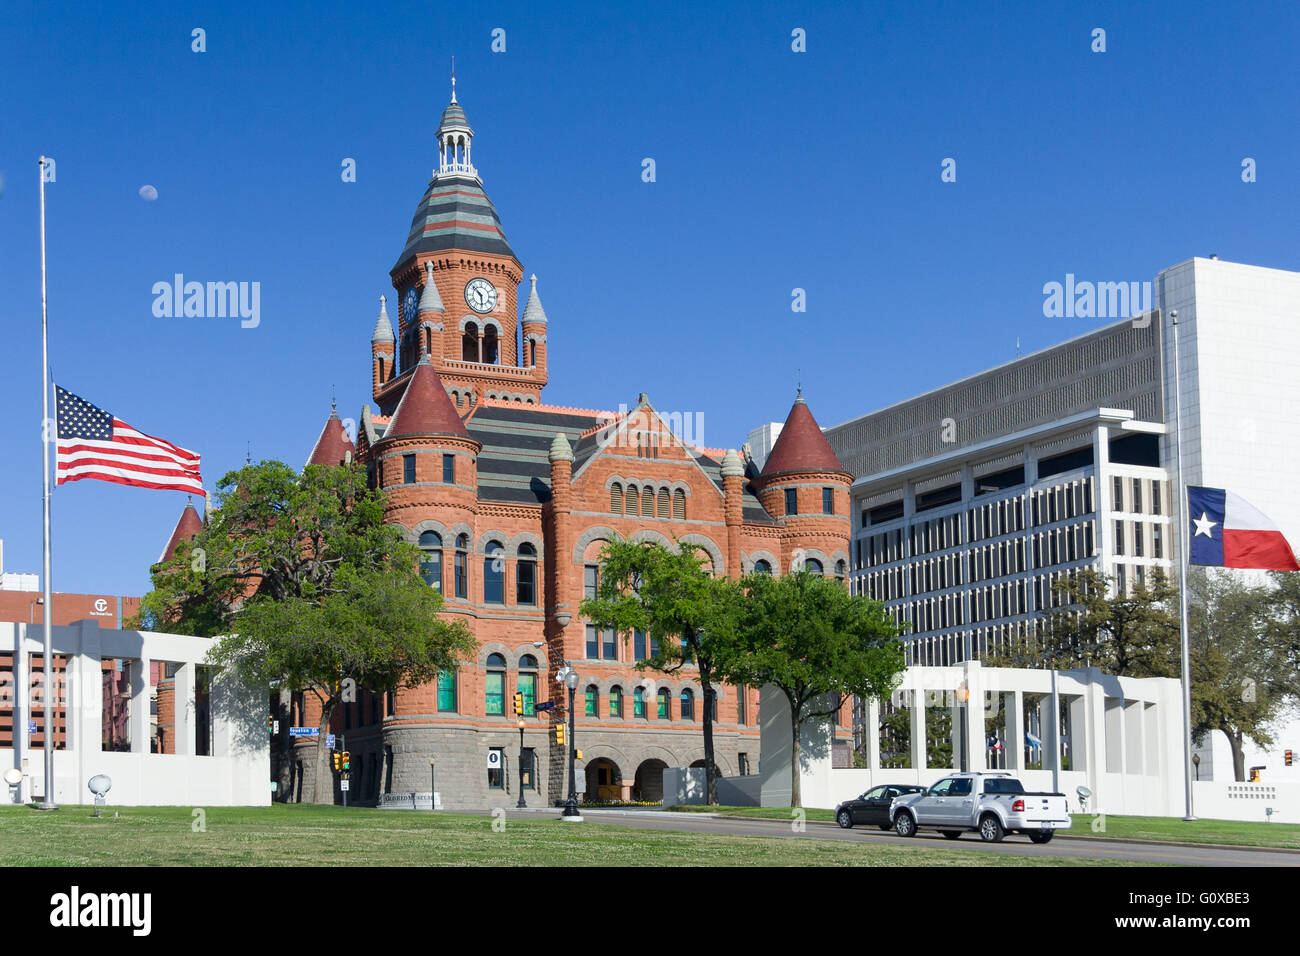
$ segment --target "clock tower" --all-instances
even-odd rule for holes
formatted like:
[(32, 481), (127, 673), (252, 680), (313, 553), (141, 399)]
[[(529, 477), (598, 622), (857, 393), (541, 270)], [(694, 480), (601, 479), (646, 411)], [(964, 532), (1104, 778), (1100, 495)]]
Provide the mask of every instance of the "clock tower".
[(516, 292), (524, 277), (522, 266), (505, 237), (497, 212), (485, 192), (471, 156), (474, 133), (457, 98), (453, 75), (451, 99), (437, 127), (438, 164), (415, 213), (404, 248), (390, 274), (399, 305), (395, 352), (386, 372), (376, 372), (374, 395), (382, 414), (391, 414), (400, 400), (412, 373), (426, 352), (458, 411), (464, 415), (478, 400), (491, 399), (523, 404), (539, 404), (541, 389), (546, 383), (545, 315), (537, 297), (535, 276), (524, 315), (522, 340)]

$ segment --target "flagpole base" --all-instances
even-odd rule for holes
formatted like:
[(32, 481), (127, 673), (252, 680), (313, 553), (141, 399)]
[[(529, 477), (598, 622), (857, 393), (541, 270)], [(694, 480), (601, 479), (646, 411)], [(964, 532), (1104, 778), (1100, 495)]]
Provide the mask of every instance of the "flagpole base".
[(1198, 820), (1199, 818), (1193, 815), (1189, 815), (1181, 818), (1183, 822), (1193, 822)]
[(53, 810), (58, 810), (58, 805), (52, 802), (43, 801), (37, 805), (37, 809), (44, 811)]

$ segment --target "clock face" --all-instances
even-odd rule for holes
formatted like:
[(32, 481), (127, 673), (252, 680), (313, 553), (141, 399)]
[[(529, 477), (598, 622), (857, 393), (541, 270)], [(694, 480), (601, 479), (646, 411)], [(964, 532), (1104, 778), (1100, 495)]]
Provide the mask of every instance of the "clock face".
[(416, 286), (412, 285), (407, 291), (404, 298), (404, 316), (407, 323), (414, 322), (417, 312), (419, 295)]
[(486, 313), (493, 311), (497, 302), (497, 292), (492, 283), (483, 278), (475, 278), (468, 283), (465, 289), (465, 301), (475, 312)]

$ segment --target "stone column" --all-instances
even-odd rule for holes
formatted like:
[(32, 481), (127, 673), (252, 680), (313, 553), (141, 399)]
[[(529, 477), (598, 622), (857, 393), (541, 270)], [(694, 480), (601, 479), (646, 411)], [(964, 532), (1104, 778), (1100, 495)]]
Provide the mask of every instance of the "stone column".
[(724, 514), (727, 532), (727, 573), (730, 578), (738, 579), (742, 573), (741, 560), (741, 527), (743, 520), (743, 479), (744, 469), (739, 457), (734, 450), (728, 450), (724, 458), (721, 469), (724, 483)]

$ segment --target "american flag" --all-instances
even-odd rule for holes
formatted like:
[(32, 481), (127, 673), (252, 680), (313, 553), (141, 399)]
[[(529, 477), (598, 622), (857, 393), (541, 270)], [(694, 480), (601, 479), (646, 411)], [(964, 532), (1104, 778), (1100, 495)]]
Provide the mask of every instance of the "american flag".
[(161, 439), (142, 433), (105, 411), (56, 385), (57, 439), (56, 484), (88, 478), (147, 488), (187, 491), (205, 495), (200, 474), (200, 456)]

